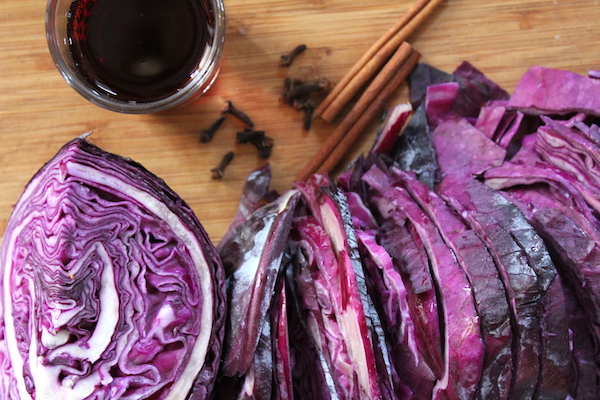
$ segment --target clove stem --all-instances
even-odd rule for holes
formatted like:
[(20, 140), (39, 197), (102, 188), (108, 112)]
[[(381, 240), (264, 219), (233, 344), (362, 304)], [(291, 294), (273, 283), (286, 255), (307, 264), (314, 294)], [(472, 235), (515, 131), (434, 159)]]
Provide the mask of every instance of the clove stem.
[(214, 122), (209, 127), (202, 131), (200, 138), (200, 141), (204, 143), (208, 142), (212, 140), (216, 132), (222, 124), (224, 122), (225, 118), (226, 117), (222, 116), (219, 118)]
[(250, 117), (247, 114), (235, 107), (231, 101), (227, 101), (227, 105), (226, 108), (221, 112), (224, 114), (229, 114), (235, 117), (246, 124), (251, 127), (254, 127), (254, 123)]
[(297, 46), (288, 54), (281, 55), (280, 61), (280, 65), (287, 67), (289, 67), (297, 56), (304, 52), (307, 48), (306, 44), (301, 44)]
[(316, 106), (314, 102), (306, 102), (306, 103), (303, 109), (304, 109), (304, 118), (303, 127), (305, 131), (309, 131), (311, 128), (314, 112), (316, 108)]
[(211, 169), (212, 177), (212, 179), (217, 180), (219, 180), (223, 178), (226, 167), (230, 164), (234, 157), (234, 153), (235, 152), (231, 151), (227, 153), (226, 153), (221, 160), (217, 166)]

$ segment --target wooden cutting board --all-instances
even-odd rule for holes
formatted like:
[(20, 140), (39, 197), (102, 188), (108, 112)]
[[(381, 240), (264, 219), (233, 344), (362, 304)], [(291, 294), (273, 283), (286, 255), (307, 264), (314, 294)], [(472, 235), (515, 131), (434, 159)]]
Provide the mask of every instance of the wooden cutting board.
[[(93, 131), (90, 141), (106, 150), (130, 157), (161, 177), (191, 205), (215, 243), (221, 238), (234, 214), (244, 181), (249, 173), (265, 163), (250, 146), (235, 144), (235, 132), (241, 127), (229, 119), (211, 144), (199, 143), (199, 132), (218, 117), (227, 99), (231, 100), (254, 119), (257, 126), (276, 140), (271, 162), (273, 172), (273, 188), (281, 192), (290, 188), (294, 177), (335, 126), (316, 119), (311, 132), (302, 131), (302, 115), (279, 102), (284, 77), (326, 77), (335, 83), (379, 36), (401, 16), (414, 0), (225, 0), (227, 13), (227, 37), (221, 72), (217, 83), (205, 97), (192, 104), (156, 115), (123, 115), (103, 110), (88, 103), (67, 85), (54, 66), (46, 46), (44, 21), (45, 5), (43, 0), (0, 0), (0, 213), (0, 237), (4, 232), (11, 210), (31, 176), (66, 142), (82, 133)], [(584, 75), (591, 69), (600, 69), (600, 7), (597, 0), (513, 0), (497, 1), (447, 0), (409, 40), (423, 55), (423, 61), (450, 72), (463, 60), (469, 61), (510, 92), (520, 77), (532, 64), (568, 69)], [(229, 149), (237, 154), (222, 181), (211, 180), (209, 171)], [(290, 69), (278, 67), (278, 58), (300, 43), (306, 43), (309, 48)], [(376, 127), (374, 123), (346, 161), (369, 149)], [(407, 100), (406, 86), (400, 89), (390, 105)]]

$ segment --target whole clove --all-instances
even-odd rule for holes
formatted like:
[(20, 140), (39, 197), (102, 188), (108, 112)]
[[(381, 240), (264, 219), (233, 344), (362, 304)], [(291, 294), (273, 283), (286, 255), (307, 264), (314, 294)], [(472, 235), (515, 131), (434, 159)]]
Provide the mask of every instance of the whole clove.
[(317, 106), (311, 95), (314, 92), (326, 93), (330, 91), (332, 86), (329, 80), (325, 78), (312, 81), (304, 81), (287, 77), (284, 81), (283, 90), (282, 101), (300, 111), (304, 111), (303, 127), (306, 131), (310, 130), (314, 114)]
[(235, 152), (231, 151), (227, 153), (226, 153), (221, 160), (217, 166), (211, 169), (212, 179), (217, 180), (219, 180), (223, 178), (226, 167), (230, 164), (234, 157), (234, 153)]
[(221, 112), (224, 114), (229, 114), (233, 116), (241, 121), (250, 127), (254, 127), (254, 123), (250, 117), (247, 114), (235, 107), (231, 101), (227, 101), (227, 105), (226, 108)]
[(264, 131), (260, 130), (255, 130), (251, 128), (245, 128), (244, 131), (237, 132), (236, 136), (238, 143), (249, 143), (253, 145), (258, 151), (260, 158), (269, 158), (271, 154), (274, 143), (273, 137), (266, 136)]
[(280, 60), (280, 65), (287, 67), (291, 66), (291, 65), (296, 57), (302, 53), (308, 48), (305, 44), (301, 44), (297, 46), (290, 52), (291, 53), (281, 55)]
[(216, 132), (224, 122), (225, 118), (224, 116), (221, 116), (207, 128), (203, 130), (200, 136), (200, 141), (204, 143), (209, 142), (212, 140)]
[(294, 100), (305, 97), (306, 96), (313, 92), (320, 92), (327, 93), (331, 88), (331, 83), (326, 78), (322, 78), (316, 81), (302, 82), (295, 85), (292, 85), (288, 92), (285, 94), (284, 98), (288, 103), (292, 104)]
[(289, 77), (284, 78), (283, 91), (282, 99), (284, 103), (292, 105), (291, 104), (297, 99), (291, 98), (291, 95), (296, 95), (291, 91), (296, 87), (301, 85), (304, 83), (302, 80), (295, 78), (297, 79), (292, 79)]

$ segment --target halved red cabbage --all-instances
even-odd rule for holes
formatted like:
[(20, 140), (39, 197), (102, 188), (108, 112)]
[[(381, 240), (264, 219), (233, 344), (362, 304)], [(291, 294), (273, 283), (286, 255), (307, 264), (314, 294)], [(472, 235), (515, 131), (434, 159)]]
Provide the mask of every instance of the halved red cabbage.
[(205, 231), (187, 204), (159, 178), (129, 159), (108, 153), (80, 137), (68, 143), (32, 178), (14, 209), (5, 233), (1, 255), (0, 316), (0, 390), (6, 400), (47, 399), (205, 399), (211, 391), (220, 360), (225, 314), (224, 274), (220, 260)]

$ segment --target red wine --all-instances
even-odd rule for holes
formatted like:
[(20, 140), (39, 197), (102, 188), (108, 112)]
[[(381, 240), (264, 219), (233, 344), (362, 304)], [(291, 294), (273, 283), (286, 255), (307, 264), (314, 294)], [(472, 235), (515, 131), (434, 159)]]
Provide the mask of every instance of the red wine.
[(98, 91), (125, 101), (148, 102), (164, 98), (180, 89), (189, 80), (210, 40), (210, 33), (214, 23), (208, 0), (75, 0), (71, 8), (68, 23), (68, 35), (71, 40), (70, 49), (75, 62), (84, 78)]

